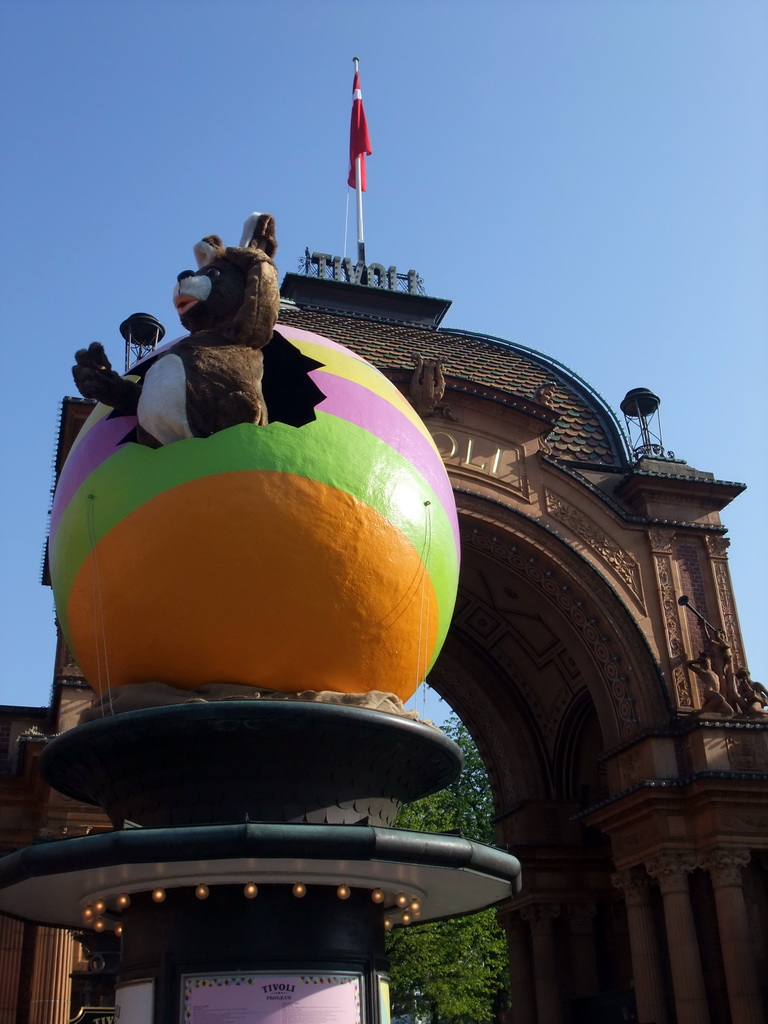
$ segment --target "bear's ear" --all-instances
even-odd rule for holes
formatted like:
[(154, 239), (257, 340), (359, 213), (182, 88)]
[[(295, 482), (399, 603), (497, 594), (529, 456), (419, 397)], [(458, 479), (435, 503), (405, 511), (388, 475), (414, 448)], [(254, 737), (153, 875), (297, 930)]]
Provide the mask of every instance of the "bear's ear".
[(245, 222), (240, 246), (250, 248), (262, 250), (270, 259), (274, 254), (277, 248), (277, 244), (275, 236), (275, 223), (272, 214), (254, 213)]
[(198, 269), (205, 267), (224, 255), (225, 248), (221, 239), (216, 235), (209, 235), (204, 238), (193, 247), (193, 251), (197, 262)]

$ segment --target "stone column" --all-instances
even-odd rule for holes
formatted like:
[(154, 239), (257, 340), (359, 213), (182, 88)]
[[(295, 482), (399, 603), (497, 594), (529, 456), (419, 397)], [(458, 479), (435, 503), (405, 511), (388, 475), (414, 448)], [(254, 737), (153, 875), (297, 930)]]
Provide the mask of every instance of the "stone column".
[(592, 996), (599, 992), (599, 984), (595, 948), (593, 920), (596, 914), (596, 907), (593, 902), (567, 904), (567, 912), (570, 934), (571, 958), (573, 974), (573, 993), (576, 998)]
[(499, 922), (505, 931), (509, 953), (510, 973), (510, 1008), (506, 1020), (511, 1024), (531, 1024), (535, 1021), (536, 1007), (531, 959), (530, 932), (528, 925), (518, 914), (503, 909), (499, 914)]
[(650, 880), (643, 869), (628, 869), (612, 875), (613, 884), (622, 891), (627, 909), (628, 928), (633, 969), (635, 994), (639, 1024), (669, 1024), (663, 986), (658, 943), (650, 903)]
[(68, 1024), (71, 992), (70, 974), (73, 961), (73, 940), (68, 930), (38, 926), (37, 933), (30, 1010), (29, 1024)]
[(673, 853), (655, 857), (646, 865), (649, 875), (658, 880), (662, 895), (677, 1018), (677, 1024), (709, 1024), (710, 1018), (696, 933), (690, 898), (687, 874), (697, 866), (695, 856)]
[(17, 1000), (23, 936), (23, 923), (0, 914), (0, 1024), (15, 1024), (16, 1020)]
[(523, 919), (529, 922), (532, 936), (533, 966), (537, 1013), (536, 1024), (562, 1024), (562, 1014), (560, 988), (554, 940), (553, 922), (560, 914), (560, 904), (544, 903), (524, 907), (521, 912)]
[(700, 866), (710, 874), (714, 891), (721, 948), (732, 1020), (741, 1024), (760, 1024), (765, 1021), (742, 884), (742, 869), (750, 861), (749, 851), (720, 848), (701, 856)]

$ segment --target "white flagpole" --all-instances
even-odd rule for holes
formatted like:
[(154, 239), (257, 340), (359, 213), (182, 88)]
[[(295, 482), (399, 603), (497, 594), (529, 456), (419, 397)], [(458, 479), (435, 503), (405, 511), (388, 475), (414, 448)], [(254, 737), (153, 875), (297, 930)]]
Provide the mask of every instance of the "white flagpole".
[[(362, 197), (361, 174), (361, 158), (359, 154), (355, 161), (356, 189), (357, 217), (358, 243), (358, 260), (365, 264), (365, 249), (363, 219)], [(355, 74), (357, 74), (359, 69), (359, 58), (353, 58)]]

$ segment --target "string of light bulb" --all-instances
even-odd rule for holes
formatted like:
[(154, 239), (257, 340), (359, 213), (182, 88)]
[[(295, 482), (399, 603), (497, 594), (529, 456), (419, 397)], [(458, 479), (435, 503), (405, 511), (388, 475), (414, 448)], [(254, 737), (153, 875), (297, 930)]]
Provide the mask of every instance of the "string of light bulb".
[[(84, 906), (82, 910), (83, 924), (97, 932), (102, 932), (112, 925), (116, 935), (122, 935), (123, 925), (116, 917), (117, 913), (126, 909), (131, 905), (131, 894), (122, 891), (113, 899), (114, 909), (110, 910), (106, 899), (101, 897)], [(396, 895), (383, 921), (385, 927), (388, 931), (396, 924), (406, 925), (421, 916), (421, 902), (419, 897), (400, 890)], [(336, 886), (336, 897), (342, 901), (350, 900), (354, 888), (343, 882)], [(200, 882), (194, 888), (194, 896), (201, 901), (208, 899), (212, 890), (206, 882)], [(259, 887), (255, 882), (249, 881), (243, 885), (243, 897), (249, 900), (254, 899), (259, 895)], [(369, 890), (371, 902), (382, 906), (387, 900), (387, 893), (379, 887)], [(298, 899), (305, 898), (309, 887), (300, 880), (291, 885), (292, 895)], [(158, 904), (165, 902), (168, 893), (164, 887), (158, 886), (150, 891), (151, 900)]]

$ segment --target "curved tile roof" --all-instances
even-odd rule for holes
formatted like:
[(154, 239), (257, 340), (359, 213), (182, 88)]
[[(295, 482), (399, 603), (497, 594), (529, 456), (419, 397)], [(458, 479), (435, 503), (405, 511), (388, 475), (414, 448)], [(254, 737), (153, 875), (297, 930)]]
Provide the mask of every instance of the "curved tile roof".
[(453, 329), (431, 328), (320, 309), (299, 308), (290, 303), (283, 303), (279, 322), (317, 332), (350, 347), (383, 371), (413, 372), (413, 354), (418, 352), (426, 358), (442, 357), (446, 377), (462, 380), (509, 394), (530, 399), (539, 386), (549, 381), (557, 385), (551, 401), (559, 418), (547, 439), (555, 458), (590, 466), (624, 468), (628, 465), (626, 451), (616, 419), (603, 400), (584, 381), (563, 365), (529, 349), (501, 339)]

